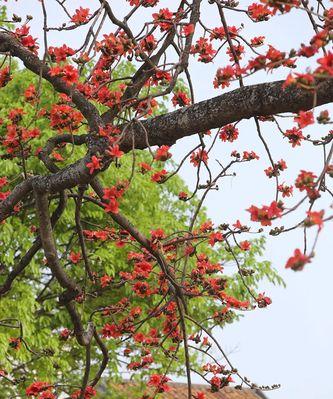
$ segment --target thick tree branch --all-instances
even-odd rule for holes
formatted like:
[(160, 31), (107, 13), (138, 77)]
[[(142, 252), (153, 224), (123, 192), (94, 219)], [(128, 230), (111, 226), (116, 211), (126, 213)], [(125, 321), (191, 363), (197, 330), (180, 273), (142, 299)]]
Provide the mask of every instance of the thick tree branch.
[[(244, 119), (248, 119), (255, 116), (265, 116), (288, 112), (296, 112), (312, 108), (314, 104), (314, 92), (293, 87), (283, 88), (283, 80), (270, 83), (265, 83), (243, 87), (232, 91), (161, 116), (155, 117), (142, 122), (148, 136), (149, 144), (154, 145), (173, 144), (181, 138), (202, 132)], [(142, 149), (147, 147), (146, 133), (140, 124), (133, 124), (126, 130), (126, 134), (122, 143), (122, 150), (129, 151), (132, 147), (132, 137), (135, 136), (135, 148)], [(316, 106), (333, 102), (333, 79), (318, 84)]]
[[(67, 292), (72, 296), (78, 295), (81, 291), (74, 281), (70, 279), (62, 267), (59, 260), (51, 222), (49, 215), (48, 194), (47, 192), (37, 192), (35, 189), (36, 208), (39, 221), (39, 232), (43, 248), (48, 265), (61, 287), (65, 289), (65, 296)], [(92, 323), (88, 323), (87, 329), (85, 330), (82, 324), (80, 316), (76, 310), (73, 300), (65, 303), (66, 308), (71, 318), (74, 328), (75, 335), (79, 344), (83, 346), (87, 346), (90, 344), (94, 331), (94, 327)]]
[[(38, 251), (42, 248), (42, 244), (39, 235), (31, 247), (27, 252), (19, 261), (8, 275), (6, 280), (0, 288), (0, 297), (8, 293), (16, 277), (20, 275), (30, 263), (33, 258)], [(65, 209), (66, 203), (66, 197), (63, 191), (60, 195), (60, 197), (58, 205), (51, 217), (51, 226), (54, 227), (57, 222)]]

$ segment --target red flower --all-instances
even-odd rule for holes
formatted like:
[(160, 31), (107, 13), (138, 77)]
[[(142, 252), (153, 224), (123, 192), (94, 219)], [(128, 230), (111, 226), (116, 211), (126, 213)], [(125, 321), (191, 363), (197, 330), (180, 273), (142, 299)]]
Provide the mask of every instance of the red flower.
[(100, 170), (101, 168), (101, 166), (100, 161), (102, 160), (94, 155), (91, 158), (91, 162), (87, 163), (86, 166), (88, 169), (89, 167), (89, 173), (92, 174), (96, 171), (94, 170)]
[(118, 144), (112, 146), (105, 152), (112, 158), (121, 158), (124, 153), (125, 152), (121, 151)]
[(52, 76), (61, 77), (67, 84), (71, 85), (75, 83), (77, 83), (79, 76), (78, 70), (71, 65), (67, 65), (63, 66), (56, 66), (52, 68), (50, 68), (50, 73), (49, 71), (50, 76)]
[(238, 129), (232, 124), (229, 124), (220, 129), (219, 136), (221, 140), (225, 142), (227, 141), (231, 142), (235, 141), (238, 137), (239, 133)]
[(78, 129), (83, 119), (82, 114), (74, 109), (70, 106), (66, 104), (57, 104), (52, 107), (50, 114), (50, 123), (52, 127), (61, 131), (65, 129), (69, 129), (71, 131)]
[(218, 391), (220, 389), (221, 385), (222, 382), (220, 378), (216, 376), (214, 376), (210, 381), (211, 386), (211, 390), (214, 392)]
[(249, 152), (248, 151), (244, 151), (243, 154), (243, 160), (249, 161), (250, 160), (255, 160), (253, 159), (259, 160), (259, 156), (254, 152), (253, 151)]
[(194, 31), (195, 29), (195, 25), (193, 24), (186, 24), (188, 25), (184, 25), (181, 31), (182, 34), (186, 37), (190, 36)]
[(200, 149), (195, 152), (192, 152), (191, 156), (190, 157), (190, 161), (195, 167), (200, 166), (198, 165), (202, 162), (204, 162), (206, 165), (208, 160), (208, 155), (206, 151), (202, 149)]
[(292, 196), (293, 192), (293, 186), (288, 186), (283, 184), (279, 184), (281, 185), (278, 185), (278, 191), (282, 193), (282, 197), (288, 197)]
[(138, 296), (143, 298), (151, 295), (152, 293), (152, 292), (148, 283), (147, 282), (143, 282), (139, 281), (133, 285), (133, 290)]
[(270, 178), (274, 176), (278, 176), (280, 173), (280, 171), (287, 169), (287, 167), (286, 162), (282, 159), (275, 164), (274, 163), (274, 167), (268, 167), (268, 168), (264, 170), (265, 174)]
[(26, 388), (26, 395), (29, 396), (36, 396), (40, 394), (40, 393), (49, 389), (50, 388), (50, 384), (46, 382), (38, 381), (31, 384), (31, 385)]
[(316, 72), (322, 74), (324, 74), (333, 75), (333, 53), (330, 51), (328, 51), (328, 52), (324, 57), (317, 60), (317, 61), (320, 65), (321, 66), (317, 68)]
[(168, 7), (163, 9), (159, 9), (161, 10), (157, 13), (155, 13), (151, 16), (153, 16), (155, 26), (159, 26), (161, 30), (162, 31), (166, 31), (172, 28), (173, 24), (172, 23), (173, 13), (169, 11)]
[(261, 208), (259, 208), (255, 206), (251, 206), (247, 211), (250, 212), (252, 221), (260, 222), (262, 226), (270, 226), (271, 224), (271, 220), (276, 219), (274, 218), (280, 217), (283, 209), (283, 204), (279, 202), (274, 201), (269, 205), (271, 206), (264, 206)]
[(39, 47), (37, 44), (37, 39), (35, 39), (30, 35), (26, 35), (28, 36), (22, 36), (18, 39), (21, 41), (22, 45), (32, 52), (32, 53), (37, 54), (37, 49), (38, 51)]
[(118, 326), (114, 324), (111, 324), (107, 323), (103, 326), (102, 330), (102, 334), (103, 338), (118, 338), (122, 335)]
[(119, 209), (119, 205), (117, 201), (118, 198), (121, 198), (125, 191), (127, 187), (127, 181), (120, 181), (114, 186), (110, 188), (105, 188), (104, 190), (104, 194), (103, 199), (107, 200), (108, 201), (104, 206), (106, 212), (117, 213)]
[(157, 149), (154, 156), (154, 159), (158, 161), (165, 161), (173, 156), (172, 155), (169, 151), (168, 151), (170, 147), (166, 145), (163, 145)]
[(1, 188), (8, 184), (8, 182), (6, 177), (2, 177), (1, 179), (0, 177), (0, 188)]
[(156, 387), (158, 393), (161, 393), (170, 391), (171, 387), (166, 384), (171, 379), (163, 375), (154, 374), (152, 375), (151, 375), (149, 380), (147, 384), (149, 386)]
[(59, 63), (63, 61), (66, 61), (66, 58), (75, 54), (75, 51), (69, 47), (65, 44), (61, 47), (49, 47), (48, 52), (52, 59), (52, 61)]
[(228, 48), (226, 52), (229, 56), (229, 60), (233, 62), (235, 61), (234, 54), (235, 51), (236, 58), (240, 60), (242, 59), (242, 55), (244, 52), (245, 51), (244, 46), (240, 45), (241, 44), (237, 45), (234, 44), (233, 47), (234, 52), (233, 50), (232, 52), (231, 48)]
[[(88, 386), (85, 388), (84, 395), (84, 399), (90, 399), (94, 396), (96, 395), (96, 391), (92, 386)], [(79, 399), (80, 396), (82, 391), (81, 390), (77, 390), (71, 395), (71, 399)]]
[(205, 232), (207, 232), (213, 230), (213, 224), (211, 220), (209, 220), (205, 222), (200, 226), (200, 231), (204, 233)]
[(115, 214), (119, 212), (119, 205), (117, 201), (113, 196), (112, 198), (110, 198), (108, 202), (105, 204), (104, 205), (105, 212), (109, 213), (115, 213)]
[(257, 36), (259, 37), (255, 37), (251, 39), (251, 44), (253, 47), (257, 47), (261, 46), (264, 42), (265, 38), (264, 36)]
[(205, 63), (211, 62), (212, 61), (215, 54), (216, 54), (216, 50), (214, 50), (211, 43), (210, 44), (207, 38), (200, 37), (202, 38), (199, 38), (194, 46), (192, 46), (191, 50), (191, 54), (199, 54), (198, 62), (199, 61)]
[(251, 18), (256, 21), (264, 21), (268, 20), (272, 13), (266, 5), (265, 6), (261, 4), (254, 3), (248, 7), (248, 13)]
[(140, 171), (143, 175), (144, 174), (151, 170), (153, 168), (150, 165), (144, 162), (140, 162), (142, 163), (139, 163)]
[(292, 144), (292, 147), (299, 146), (304, 138), (304, 137), (301, 130), (295, 127), (292, 127), (294, 128), (285, 131), (284, 136), (288, 138), (289, 139), (289, 143)]
[(304, 223), (306, 227), (310, 227), (314, 225), (318, 225), (319, 232), (321, 230), (323, 226), (323, 222), (324, 210), (320, 210), (322, 211), (308, 211), (307, 213), (307, 217), (304, 222)]
[(70, 336), (71, 332), (68, 328), (64, 328), (64, 329), (60, 331), (59, 335), (60, 339), (65, 341), (68, 340), (69, 336)]
[(138, 105), (136, 107), (136, 111), (137, 109), (138, 113), (145, 114), (146, 117), (152, 114), (153, 113), (153, 109), (157, 107), (158, 106), (158, 102), (153, 98), (152, 99), (140, 101)]
[(209, 236), (209, 243), (212, 247), (218, 242), (222, 242), (224, 239), (224, 237), (222, 233), (220, 232), (212, 232)]
[(69, 258), (73, 264), (77, 264), (82, 258), (82, 257), (80, 252), (76, 253), (72, 251), (70, 254)]
[(301, 192), (305, 190), (308, 194), (311, 194), (315, 187), (315, 180), (314, 180), (317, 176), (313, 174), (313, 173), (309, 171), (301, 170), (295, 182), (295, 185)]
[(238, 229), (242, 229), (243, 227), (243, 226), (240, 221), (241, 220), (237, 220), (236, 223), (235, 222), (232, 226)]
[(298, 114), (298, 116), (294, 118), (294, 121), (298, 123), (298, 126), (300, 129), (305, 127), (314, 123), (314, 121), (313, 112), (311, 111), (306, 112), (302, 111), (301, 110)]
[(114, 279), (110, 276), (106, 274), (100, 278), (100, 283), (102, 288), (104, 288), (108, 286), (113, 280)]
[(148, 278), (152, 270), (152, 266), (149, 262), (142, 260), (144, 261), (136, 262), (134, 268), (134, 272), (133, 274), (136, 279)]
[(157, 183), (162, 183), (164, 182), (167, 175), (167, 171), (163, 169), (164, 170), (158, 171), (152, 175), (151, 180)]
[(188, 198), (188, 194), (186, 192), (180, 191), (182, 192), (179, 192), (178, 196), (179, 200), (186, 201)]
[(164, 229), (159, 228), (155, 230), (151, 230), (150, 232), (152, 241), (161, 240), (165, 238), (165, 234), (163, 230)]
[(64, 159), (61, 154), (58, 153), (54, 151), (53, 150), (52, 157), (55, 161), (60, 162), (64, 161)]
[(261, 308), (262, 308), (266, 307), (272, 303), (272, 301), (269, 297), (265, 296), (265, 293), (262, 294), (260, 293), (257, 298), (258, 307)]
[(88, 8), (84, 8), (80, 7), (80, 8), (75, 10), (75, 14), (72, 16), (71, 21), (77, 25), (87, 22), (90, 16), (90, 9)]
[(140, 46), (142, 50), (148, 53), (149, 53), (155, 49), (157, 44), (154, 36), (153, 35), (149, 35), (140, 41)]
[(9, 113), (8, 118), (15, 124), (19, 123), (22, 119), (24, 114), (26, 114), (26, 112), (24, 112), (22, 108), (13, 108)]
[(19, 350), (21, 346), (21, 339), (19, 338), (9, 338), (9, 346), (15, 350)]
[(1, 69), (0, 70), (0, 88), (5, 87), (12, 79), (12, 77), (10, 73), (10, 68), (7, 66)]
[(248, 241), (246, 240), (241, 242), (240, 241), (239, 245), (242, 250), (246, 251), (250, 249), (251, 247), (251, 243)]
[(316, 54), (318, 51), (318, 49), (314, 46), (306, 46), (303, 44), (301, 44), (301, 48), (298, 50), (297, 55), (309, 58)]
[(231, 80), (236, 77), (236, 73), (234, 69), (231, 65), (228, 65), (228, 66), (221, 68), (218, 69), (215, 76), (214, 83), (213, 81), (214, 88), (217, 88), (221, 86), (222, 89), (226, 87), (229, 87), (230, 83), (230, 79)]
[(304, 269), (305, 264), (310, 263), (310, 257), (302, 253), (299, 249), (295, 249), (294, 254), (294, 256), (290, 257), (287, 262), (285, 268), (290, 268), (295, 271), (300, 271)]
[[(212, 40), (217, 39), (222, 40), (226, 38), (226, 33), (224, 27), (219, 27), (215, 28), (211, 31), (210, 38)], [(239, 30), (234, 26), (230, 26), (229, 28), (228, 26), (227, 32), (229, 33), (230, 37), (235, 37), (237, 34)]]
[(37, 96), (37, 94), (35, 86), (32, 84), (31, 83), (25, 91), (24, 95), (26, 100), (28, 101), (32, 101), (36, 100)]
[(191, 104), (191, 100), (190, 99), (185, 92), (179, 91), (176, 93), (175, 93), (171, 101), (174, 106), (178, 106), (183, 107), (188, 105)]
[(160, 83), (161, 84), (168, 84), (170, 81), (171, 83), (172, 78), (171, 74), (169, 72), (161, 70), (157, 70), (153, 76), (152, 79), (152, 83), (156, 85)]
[(56, 399), (55, 395), (49, 390), (45, 390), (47, 391), (43, 391), (39, 396), (38, 399)]

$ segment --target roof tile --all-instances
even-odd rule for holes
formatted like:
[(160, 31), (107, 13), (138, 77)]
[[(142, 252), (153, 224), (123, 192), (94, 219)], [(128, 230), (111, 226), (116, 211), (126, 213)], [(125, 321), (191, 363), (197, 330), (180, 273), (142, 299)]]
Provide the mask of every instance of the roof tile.
[[(192, 384), (192, 395), (199, 391), (205, 392), (207, 399), (261, 399), (265, 397), (261, 394), (260, 397), (254, 390), (248, 389), (244, 389), (240, 390), (229, 387), (226, 387), (217, 392), (211, 392), (208, 384), (202, 385), (196, 384)], [(171, 390), (162, 394), (158, 395), (159, 399), (188, 399), (187, 384), (181, 383), (169, 383)], [(137, 399), (137, 392), (131, 396), (131, 387), (134, 388), (135, 384), (129, 381), (125, 381), (121, 384), (116, 384), (112, 387), (120, 394), (126, 394), (127, 399)]]

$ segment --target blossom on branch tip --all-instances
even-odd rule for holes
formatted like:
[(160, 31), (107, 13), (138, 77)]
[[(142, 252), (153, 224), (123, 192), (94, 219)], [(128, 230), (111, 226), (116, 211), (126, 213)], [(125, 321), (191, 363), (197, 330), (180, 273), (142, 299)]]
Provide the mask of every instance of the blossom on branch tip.
[(298, 249), (295, 249), (294, 254), (293, 256), (289, 258), (285, 266), (285, 268), (289, 268), (295, 271), (299, 271), (303, 270), (303, 269), (306, 264), (311, 262), (311, 257), (304, 254)]
[(100, 162), (101, 162), (101, 158), (97, 157), (94, 155), (93, 155), (90, 162), (86, 164), (86, 166), (89, 170), (89, 174), (93, 174), (96, 171), (100, 170), (102, 166)]

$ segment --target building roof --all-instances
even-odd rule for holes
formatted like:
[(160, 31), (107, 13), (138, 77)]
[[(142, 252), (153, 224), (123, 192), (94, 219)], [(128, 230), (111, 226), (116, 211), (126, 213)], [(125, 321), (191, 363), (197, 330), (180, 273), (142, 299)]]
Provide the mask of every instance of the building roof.
[[(194, 394), (199, 391), (204, 392), (207, 399), (265, 399), (265, 395), (256, 393), (256, 391), (248, 389), (244, 389), (240, 390), (229, 387), (225, 387), (217, 392), (211, 392), (209, 385), (204, 385), (192, 384), (192, 393)], [(161, 399), (188, 399), (188, 395), (187, 384), (181, 383), (168, 383), (171, 387), (170, 391), (161, 395)]]
[[(257, 390), (245, 389), (241, 390), (229, 387), (225, 387), (217, 392), (211, 392), (209, 385), (196, 384), (192, 384), (192, 395), (199, 391), (204, 392), (207, 399), (267, 399), (267, 397), (261, 392)], [(158, 395), (159, 399), (188, 399), (187, 384), (183, 383), (168, 383), (172, 390)], [(123, 396), (129, 398), (127, 399), (132, 399), (131, 391), (134, 386), (137, 388), (136, 384), (134, 385), (133, 382), (127, 381), (122, 383), (113, 385), (113, 389), (118, 393), (119, 397)], [(133, 399), (138, 397), (137, 394), (133, 394)], [(102, 390), (106, 393), (105, 389)]]

